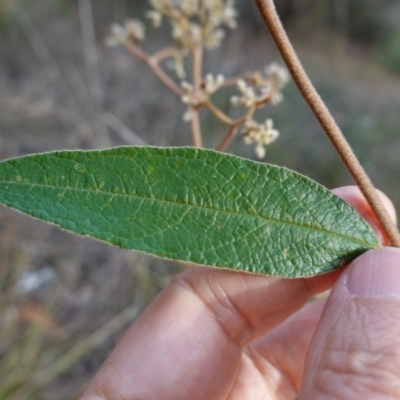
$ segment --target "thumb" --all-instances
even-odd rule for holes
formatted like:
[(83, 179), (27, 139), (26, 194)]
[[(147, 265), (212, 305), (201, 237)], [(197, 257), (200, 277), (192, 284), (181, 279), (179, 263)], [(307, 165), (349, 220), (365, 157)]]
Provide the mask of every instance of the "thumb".
[(299, 400), (312, 399), (400, 399), (400, 250), (392, 248), (382, 248), (368, 252), (360, 257), (345, 270), (337, 282), (327, 303), (318, 328), (310, 346), (305, 369), (305, 374)]

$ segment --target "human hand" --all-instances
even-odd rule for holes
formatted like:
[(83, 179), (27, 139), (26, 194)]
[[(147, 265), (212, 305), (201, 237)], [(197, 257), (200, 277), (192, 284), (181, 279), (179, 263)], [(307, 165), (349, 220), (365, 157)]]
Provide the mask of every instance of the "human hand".
[[(368, 252), (343, 270), (306, 279), (288, 279), (201, 267), (192, 267), (177, 277), (147, 308), (116, 347), (93, 380), (81, 400), (179, 400), (308, 399), (400, 399), (400, 249), (382, 248)], [(352, 186), (333, 191), (357, 209), (371, 224), (384, 244), (387, 240), (379, 230), (368, 205), (358, 190)], [(335, 285), (327, 301), (320, 299), (309, 302), (311, 297)], [(394, 219), (395, 213), (390, 201), (384, 196), (384, 202)]]

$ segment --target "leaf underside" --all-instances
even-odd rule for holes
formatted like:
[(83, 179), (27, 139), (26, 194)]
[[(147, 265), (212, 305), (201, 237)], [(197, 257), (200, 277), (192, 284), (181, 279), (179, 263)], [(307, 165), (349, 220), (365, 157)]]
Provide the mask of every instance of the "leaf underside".
[(41, 154), (0, 162), (0, 202), (29, 215), (57, 225), (69, 231), (99, 239), (122, 248), (136, 250), (175, 260), (258, 273), (292, 277), (310, 276), (327, 272), (336, 268), (379, 244), (369, 225), (346, 203), (312, 180), (284, 168), (259, 163), (210, 150), (187, 148), (121, 147), (102, 151), (65, 151)]

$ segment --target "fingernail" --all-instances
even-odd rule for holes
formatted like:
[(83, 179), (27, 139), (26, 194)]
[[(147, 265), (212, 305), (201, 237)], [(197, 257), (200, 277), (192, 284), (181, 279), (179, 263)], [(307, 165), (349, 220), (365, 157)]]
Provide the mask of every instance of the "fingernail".
[(361, 256), (353, 262), (349, 268), (347, 283), (348, 289), (353, 295), (362, 296), (400, 296), (400, 249), (386, 247), (371, 251)]

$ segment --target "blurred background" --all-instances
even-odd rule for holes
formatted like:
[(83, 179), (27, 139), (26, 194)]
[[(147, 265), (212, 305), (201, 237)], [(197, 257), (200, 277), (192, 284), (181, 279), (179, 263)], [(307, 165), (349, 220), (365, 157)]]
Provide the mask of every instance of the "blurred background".
[[(38, 1), (0, 0), (0, 159), (39, 152), (63, 149), (90, 149), (121, 145), (149, 144), (163, 146), (191, 145), (190, 127), (181, 119), (185, 108), (152, 74), (147, 68), (122, 48), (108, 48), (103, 44), (112, 22), (122, 22), (128, 17), (143, 17), (148, 5), (146, 0), (44, 0)], [(51, 400), (77, 399), (119, 338), (140, 312), (185, 266), (137, 253), (120, 250), (93, 240), (78, 237), (1, 207), (0, 212), (0, 399), (30, 399)], [(275, 0), (282, 18), (309, 74), (377, 187), (386, 192), (400, 210), (399, 170), (400, 166), (400, 0)], [(308, 176), (329, 187), (351, 184), (351, 180), (294, 85), (290, 83), (284, 91), (285, 101), (276, 107), (268, 107), (259, 113), (258, 120), (272, 117), (282, 136), (267, 149), (266, 162), (286, 166)], [(206, 55), (206, 71), (230, 76), (259, 69), (280, 59), (252, 1), (236, 0), (240, 13), (239, 28), (229, 33), (221, 48)], [(224, 127), (205, 112), (202, 116), (205, 146), (214, 147), (225, 134)], [(151, 29), (145, 47), (153, 52), (167, 44), (167, 35)], [(238, 137), (226, 151), (254, 159), (254, 150)], [(220, 95), (215, 101), (229, 113), (229, 96)]]

